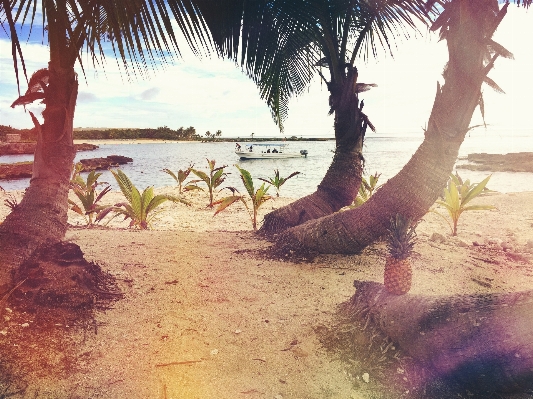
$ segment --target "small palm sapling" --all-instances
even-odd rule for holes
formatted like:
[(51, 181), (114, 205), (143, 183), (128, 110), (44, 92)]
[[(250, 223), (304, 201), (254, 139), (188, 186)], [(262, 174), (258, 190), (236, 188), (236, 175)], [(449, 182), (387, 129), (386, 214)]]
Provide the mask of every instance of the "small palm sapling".
[(241, 179), (246, 189), (252, 205), (250, 207), (244, 195), (235, 195), (239, 191), (233, 188), (232, 187), (233, 195), (222, 199), (215, 202), (214, 205), (219, 205), (216, 210), (214, 217), (229, 206), (238, 201), (241, 201), (244, 205), (250, 217), (254, 231), (257, 231), (257, 214), (260, 206), (273, 197), (267, 194), (269, 186), (265, 186), (265, 182), (256, 190), (255, 190), (251, 174), (246, 170), (241, 168), (237, 165), (235, 165), (239, 171)]

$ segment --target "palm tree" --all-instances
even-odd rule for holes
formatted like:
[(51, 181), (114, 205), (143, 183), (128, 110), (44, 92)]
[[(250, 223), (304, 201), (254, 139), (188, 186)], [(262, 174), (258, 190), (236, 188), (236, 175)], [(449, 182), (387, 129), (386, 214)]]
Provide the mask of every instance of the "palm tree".
[(176, 35), (171, 24), (176, 20), (190, 46), (210, 49), (206, 37), (206, 27), (193, 0), (170, 0), (163, 2), (140, 0), (117, 1), (57, 0), (35, 2), (24, 0), (1, 0), (0, 5), (0, 17), (11, 36), (13, 61), (17, 82), (23, 70), (27, 80), (24, 60), (17, 32), (16, 24), (33, 26), (36, 12), (41, 10), (43, 17), (43, 33), (48, 41), (50, 56), (48, 66), (34, 73), (28, 83), (28, 90), (14, 102), (13, 106), (27, 104), (40, 99), (46, 105), (43, 113), (44, 123), (40, 123), (35, 115), (29, 113), (38, 132), (38, 139), (31, 182), (22, 201), (0, 226), (0, 296), (11, 283), (12, 272), (41, 244), (58, 242), (66, 233), (69, 183), (75, 151), (73, 144), (73, 120), (78, 91), (78, 82), (74, 67), (76, 61), (82, 63), (84, 49), (95, 66), (101, 66), (107, 54), (111, 53), (115, 55), (128, 75), (146, 75), (148, 71), (167, 61), (179, 52)]
[[(364, 138), (367, 127), (374, 128), (363, 111), (363, 101), (359, 102), (358, 94), (375, 86), (359, 82), (355, 62), (357, 57), (375, 55), (379, 43), (389, 50), (393, 36), (408, 35), (408, 29), (415, 28), (415, 20), (427, 21), (427, 13), (421, 0), (270, 0), (265, 3), (264, 9), (257, 8), (252, 10), (248, 3), (234, 13), (235, 20), (240, 21), (236, 16), (240, 10), (243, 20), (255, 19), (254, 30), (243, 29), (241, 39), (237, 27), (217, 30), (212, 36), (219, 47), (225, 49), (225, 55), (238, 60), (238, 55), (247, 54), (239, 60), (259, 88), (262, 97), (270, 107), (273, 118), (282, 131), (290, 97), (301, 93), (316, 76), (324, 80), (330, 93), (329, 105), (330, 114), (334, 114), (336, 149), (332, 164), (317, 189), (314, 193), (267, 215), (261, 231), (272, 233), (330, 214), (351, 203), (356, 195), (361, 181), (363, 157), (362, 152)], [(209, 25), (225, 10), (214, 7), (205, 18)]]
[[(492, 36), (505, 15), (509, 2), (500, 8), (496, 0), (450, 0), (442, 4), (442, 11), (432, 26), (432, 30), (440, 30), (441, 37), (447, 41), (449, 60), (443, 73), (444, 85), (437, 84), (437, 92), (423, 142), (410, 160), (398, 174), (387, 182), (362, 206), (345, 212), (337, 213), (289, 230), (282, 234), (278, 243), (282, 250), (297, 248), (305, 252), (314, 251), (325, 253), (356, 253), (385, 234), (390, 217), (399, 213), (414, 220), (418, 220), (425, 214), (441, 194), (456, 161), (459, 149), (470, 127), (470, 123), (474, 110), (479, 106), (483, 116), (484, 112), (481, 87), (484, 82), (499, 91), (498, 85), (487, 76), (499, 56), (512, 58), (512, 54), (499, 44), (492, 40)], [(532, 0), (516, 1), (527, 8)], [(429, 8), (436, 1), (429, 1)]]

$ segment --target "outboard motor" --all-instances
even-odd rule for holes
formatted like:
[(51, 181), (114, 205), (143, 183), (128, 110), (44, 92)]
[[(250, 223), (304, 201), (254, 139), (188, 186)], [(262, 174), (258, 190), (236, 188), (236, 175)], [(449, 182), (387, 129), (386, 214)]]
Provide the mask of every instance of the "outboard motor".
[(307, 157), (308, 153), (308, 151), (306, 150), (300, 150), (300, 154), (304, 156), (305, 157)]

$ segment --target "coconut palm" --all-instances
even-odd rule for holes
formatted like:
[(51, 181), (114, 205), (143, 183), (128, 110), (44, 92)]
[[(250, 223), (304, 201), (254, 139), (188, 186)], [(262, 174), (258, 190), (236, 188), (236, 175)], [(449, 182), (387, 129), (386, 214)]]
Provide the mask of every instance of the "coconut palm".
[(73, 120), (78, 91), (78, 80), (74, 68), (76, 62), (82, 63), (87, 53), (94, 66), (101, 67), (107, 55), (114, 55), (128, 76), (145, 76), (149, 71), (168, 61), (179, 52), (173, 22), (176, 21), (190, 47), (209, 49), (206, 26), (201, 17), (201, 11), (195, 5), (194, 0), (169, 0), (165, 1), (131, 0), (126, 1), (82, 0), (1, 0), (0, 5), (0, 19), (4, 31), (9, 32), (12, 44), (12, 54), (17, 83), (23, 75), (27, 79), (25, 62), (17, 33), (20, 26), (34, 27), (35, 16), (42, 12), (43, 36), (48, 42), (50, 58), (47, 67), (35, 72), (28, 81), (28, 90), (11, 105), (24, 105), (40, 99), (45, 105), (42, 124), (33, 113), (29, 113), (38, 132), (38, 141), (35, 155), (32, 180), (23, 200), (5, 220), (0, 227), (0, 257), (2, 265), (0, 269), (0, 294), (11, 284), (12, 271), (41, 244), (59, 241), (66, 233), (69, 181), (75, 152), (73, 144)]
[[(255, 29), (243, 30), (241, 39), (237, 27), (216, 30), (213, 37), (219, 48), (225, 49), (225, 55), (232, 57), (238, 62), (238, 55), (247, 54), (239, 60), (259, 88), (262, 97), (270, 107), (273, 118), (281, 129), (288, 110), (288, 102), (290, 98), (303, 92), (314, 78), (318, 77), (325, 82), (330, 93), (329, 110), (334, 116), (335, 137), (337, 146), (332, 163), (315, 193), (267, 215), (261, 231), (272, 233), (332, 213), (351, 203), (357, 194), (361, 179), (363, 158), (362, 153), (364, 137), (368, 127), (375, 129), (363, 111), (363, 102), (359, 100), (358, 94), (376, 85), (361, 83), (358, 79), (356, 60), (374, 55), (381, 44), (388, 52), (395, 37), (406, 35), (415, 28), (415, 21), (427, 22), (427, 13), (421, 0), (269, 0), (263, 10), (251, 8), (250, 2), (244, 4), (243, 8), (232, 12), (236, 21), (240, 10), (243, 20), (256, 19)], [(209, 25), (225, 10), (215, 6), (204, 16)]]
[[(483, 82), (500, 91), (496, 83), (487, 76), (499, 56), (511, 58), (512, 54), (499, 44), (492, 40), (492, 36), (505, 15), (509, 2), (500, 7), (496, 0), (450, 0), (443, 3), (442, 12), (433, 25), (431, 30), (439, 30), (441, 38), (447, 41), (449, 60), (443, 73), (444, 85), (437, 84), (437, 92), (423, 142), (410, 160), (398, 174), (387, 182), (362, 206), (287, 230), (279, 239), (280, 249), (297, 247), (301, 250), (328, 253), (356, 253), (386, 233), (389, 219), (399, 213), (415, 221), (420, 219), (436, 201), (444, 188), (458, 156), (459, 148), (470, 128), (470, 123), (474, 110), (479, 106), (484, 115), (482, 89)], [(517, 0), (517, 4), (529, 7), (531, 0), (522, 1)]]

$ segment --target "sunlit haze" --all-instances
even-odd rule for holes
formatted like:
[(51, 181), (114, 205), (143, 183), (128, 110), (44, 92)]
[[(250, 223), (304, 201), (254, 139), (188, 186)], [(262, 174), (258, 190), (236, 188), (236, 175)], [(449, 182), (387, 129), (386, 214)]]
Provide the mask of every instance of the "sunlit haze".
[[(151, 72), (149, 79), (134, 78), (129, 81), (123, 71), (119, 71), (113, 58), (109, 56), (105, 69), (96, 71), (90, 68), (91, 61), (85, 62), (86, 78), (78, 67), (80, 86), (74, 123), (76, 127), (141, 128), (167, 126), (173, 129), (194, 126), (199, 134), (221, 130), (224, 137), (248, 137), (253, 133), (257, 136), (282, 137), (256, 87), (232, 62), (211, 58), (198, 59), (184, 50), (184, 58), (165, 68)], [(358, 64), (360, 82), (377, 83), (378, 87), (360, 95), (365, 102), (365, 110), (381, 135), (392, 134), (422, 135), (422, 127), (426, 124), (432, 106), (438, 80), (442, 81), (441, 73), (447, 58), (445, 42), (438, 42), (437, 35), (424, 32), (416, 37), (399, 42), (393, 57), (385, 56), (366, 64), (361, 60)], [(498, 59), (495, 68), (489, 75), (507, 94), (499, 94), (484, 85), (486, 119), (490, 130), (506, 131), (514, 135), (532, 135), (529, 100), (533, 85), (533, 55), (529, 41), (533, 34), (532, 12), (511, 5), (507, 14), (494, 39), (515, 54), (515, 60)], [(289, 116), (285, 123), (285, 136), (319, 137), (333, 137), (333, 117), (328, 115), (328, 93), (326, 88), (317, 78), (306, 92), (289, 103)], [(21, 106), (11, 110), (10, 105), (18, 96), (10, 43), (4, 31), (0, 31), (0, 124), (21, 128), (30, 128), (32, 124), (29, 116)], [(47, 65), (48, 51), (47, 46), (26, 43), (23, 48), (29, 74)], [(476, 111), (471, 125), (481, 123), (480, 111)], [(30, 110), (42, 110), (42, 106), (33, 105)], [(23, 81), (21, 90), (27, 89)]]

